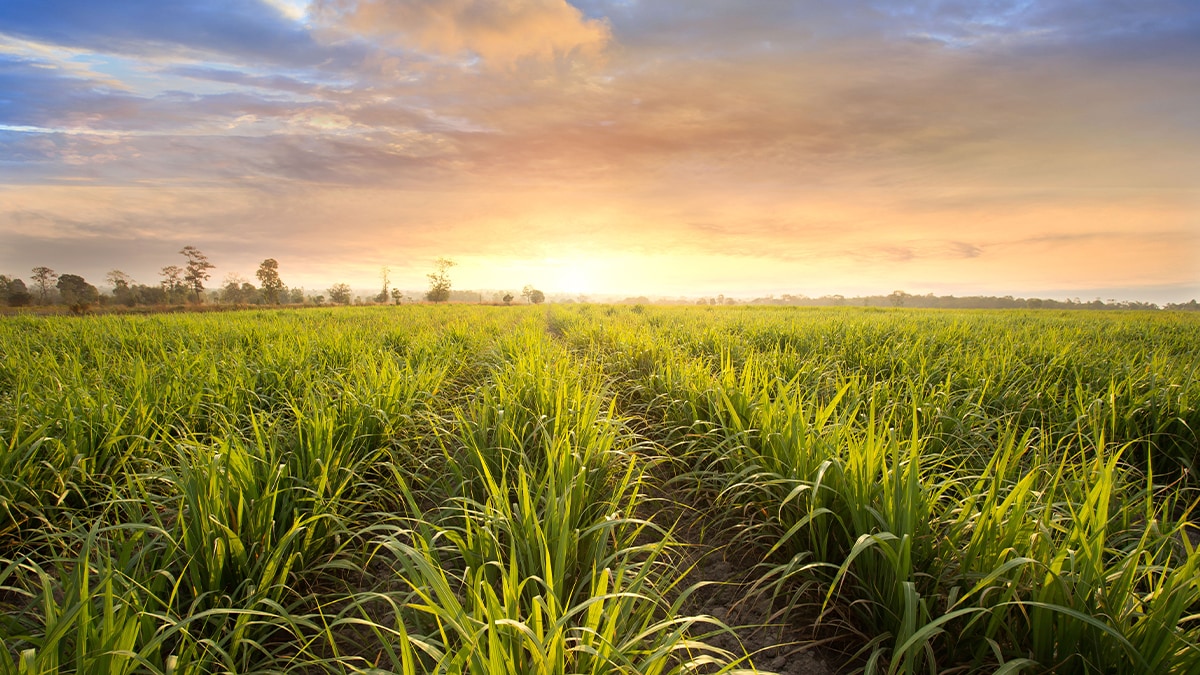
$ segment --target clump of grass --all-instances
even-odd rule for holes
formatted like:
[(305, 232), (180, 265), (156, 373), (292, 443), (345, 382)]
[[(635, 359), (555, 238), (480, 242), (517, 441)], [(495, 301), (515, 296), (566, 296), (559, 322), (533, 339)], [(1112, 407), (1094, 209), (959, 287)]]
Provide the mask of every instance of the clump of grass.
[[(728, 664), (728, 655), (688, 638), (694, 627), (710, 620), (679, 615), (683, 598), (667, 602), (679, 578), (670, 573), (670, 537), (651, 523), (633, 518), (645, 478), (637, 444), (607, 402), (598, 370), (579, 363), (534, 335), (519, 333), (500, 347), (504, 358), (443, 434), (448, 480), (441, 485), (447, 504), (384, 536), (378, 544), (408, 588), (396, 601), (395, 624), (387, 629), (397, 647), (388, 654), (393, 666), (411, 669), (420, 663), (430, 672), (642, 673), (679, 672), (705, 663)], [(410, 497), (415, 512), (419, 497)]]

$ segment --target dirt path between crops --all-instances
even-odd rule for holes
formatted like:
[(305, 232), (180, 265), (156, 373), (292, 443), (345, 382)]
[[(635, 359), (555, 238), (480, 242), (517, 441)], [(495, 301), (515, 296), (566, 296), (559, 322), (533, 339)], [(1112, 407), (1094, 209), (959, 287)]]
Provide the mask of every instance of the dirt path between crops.
[(733, 633), (722, 633), (704, 638), (705, 643), (738, 655), (744, 652), (750, 655), (752, 662), (740, 666), (747, 669), (752, 665), (761, 672), (782, 675), (834, 675), (838, 670), (829, 664), (838, 662), (833, 654), (824, 652), (812, 626), (783, 618), (768, 593), (752, 593), (752, 587), (761, 551), (743, 549), (740, 556), (722, 543), (722, 533), (706, 532), (707, 514), (693, 505), (677, 502), (677, 495), (664, 495), (655, 520), (665, 527), (674, 522), (673, 535), (681, 546), (682, 559), (679, 568), (691, 570), (678, 586), (682, 590), (703, 582), (703, 586), (693, 592), (682, 609), (685, 616), (706, 615), (714, 617), (733, 629)]
[[(727, 545), (729, 536), (706, 531), (705, 524), (711, 522), (711, 516), (686, 497), (686, 490), (672, 490), (663, 486), (664, 475), (650, 478), (644, 517), (671, 531), (679, 547), (681, 558), (676, 568), (689, 571), (676, 587), (681, 592), (697, 584), (704, 584), (691, 593), (681, 612), (685, 616), (707, 615), (715, 618), (734, 630), (702, 638), (705, 643), (735, 655), (749, 654), (751, 662), (740, 664), (743, 669), (754, 668), (765, 675), (835, 675), (840, 660), (832, 650), (822, 651), (823, 643), (810, 621), (783, 618), (768, 593), (752, 593), (752, 587), (763, 551), (743, 548), (736, 557)], [(545, 332), (556, 341), (564, 343), (564, 330), (551, 321), (547, 310)], [(644, 438), (648, 428), (633, 431)]]

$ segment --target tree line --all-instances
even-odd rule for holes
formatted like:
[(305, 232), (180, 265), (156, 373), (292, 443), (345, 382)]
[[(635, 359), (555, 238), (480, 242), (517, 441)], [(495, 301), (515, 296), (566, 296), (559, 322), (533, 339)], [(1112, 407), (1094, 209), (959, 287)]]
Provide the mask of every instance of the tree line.
[[(178, 252), (185, 258), (182, 265), (171, 264), (161, 268), (159, 284), (151, 285), (138, 283), (121, 270), (111, 270), (104, 279), (112, 291), (106, 296), (79, 274), (60, 274), (45, 266), (32, 267), (29, 284), (20, 278), (0, 275), (0, 306), (65, 305), (78, 313), (95, 305), (155, 306), (212, 301), (235, 305), (348, 304), (354, 301), (352, 288), (346, 283), (333, 284), (324, 294), (307, 295), (302, 287), (289, 288), (281, 279), (278, 262), (272, 258), (263, 259), (255, 274), (258, 286), (235, 274), (228, 275), (223, 285), (211, 290), (205, 288), (214, 266), (202, 251), (190, 244)], [(849, 297), (829, 295), (816, 298), (788, 294), (750, 300), (747, 304), (810, 306), (884, 306), (929, 308), (1060, 309), (1110, 309), (1200, 311), (1200, 304), (1194, 299), (1186, 303), (1171, 303), (1161, 307), (1155, 303), (1096, 299), (1091, 301), (985, 296), (957, 296), (916, 295), (899, 290), (887, 295)], [(443, 256), (434, 262), (434, 271), (428, 274), (429, 288), (423, 297), (426, 301), (438, 303), (453, 300), (483, 300), (482, 296), (453, 290), (449, 272), (457, 263)], [(400, 304), (408, 299), (400, 289), (390, 287), (389, 267), (381, 270), (382, 290), (370, 300), (375, 302)], [(543, 291), (526, 284), (520, 294), (528, 304), (541, 304), (546, 299)], [(697, 300), (699, 304), (715, 305), (740, 304), (733, 299), (719, 296)], [(510, 304), (516, 299), (512, 293), (496, 294), (494, 301)], [(625, 300), (649, 305), (650, 299), (639, 297)]]
[(784, 294), (780, 297), (757, 298), (747, 304), (807, 306), (853, 306), (935, 308), (956, 309), (1080, 309), (1103, 310), (1158, 310), (1193, 311), (1200, 310), (1200, 306), (1194, 299), (1187, 303), (1169, 303), (1162, 306), (1151, 302), (1110, 300), (1104, 301), (1099, 298), (1089, 301), (1083, 301), (1078, 298), (1062, 300), (1005, 296), (939, 296), (932, 294), (919, 295), (897, 290), (887, 295), (876, 295), (849, 297), (838, 295), (829, 295), (813, 298), (803, 295)]
[(204, 300), (205, 284), (210, 278), (210, 270), (215, 267), (198, 248), (189, 245), (180, 250), (185, 259), (183, 265), (167, 265), (160, 270), (161, 282), (155, 285), (138, 284), (124, 271), (113, 269), (104, 279), (111, 288), (111, 295), (105, 296), (93, 285), (79, 275), (67, 273), (61, 274), (46, 266), (32, 267), (29, 285), (20, 278), (0, 275), (0, 302), (11, 307), (60, 304), (68, 306), (77, 311), (84, 310), (95, 304), (115, 304), (128, 306), (173, 304), (185, 302), (199, 303)]
[[(302, 287), (289, 288), (281, 279), (277, 260), (269, 257), (261, 262), (255, 274), (258, 286), (235, 274), (229, 274), (217, 289), (206, 288), (214, 266), (202, 251), (190, 244), (178, 251), (185, 258), (182, 265), (171, 264), (160, 269), (160, 282), (154, 285), (138, 283), (123, 271), (114, 269), (104, 277), (111, 293), (103, 294), (80, 275), (66, 273), (60, 274), (45, 265), (32, 268), (28, 285), (22, 278), (0, 275), (0, 306), (19, 307), (34, 305), (64, 305), (76, 312), (86, 311), (94, 305), (155, 306), (190, 303), (196, 305), (209, 301), (238, 305), (333, 304), (349, 304), (354, 301), (352, 288), (346, 283), (337, 283), (328, 288), (325, 294), (306, 294)], [(457, 264), (449, 258), (439, 258), (435, 263), (435, 271), (427, 275), (430, 286), (423, 299), (432, 302), (444, 302), (454, 299), (460, 292), (453, 291), (449, 270)], [(382, 291), (371, 299), (375, 302), (400, 304), (409, 299), (399, 288), (390, 288), (389, 267), (381, 270)], [(545, 300), (544, 292), (527, 285), (521, 294), (530, 304), (539, 304)], [(514, 295), (507, 293), (502, 298), (504, 304), (511, 304)]]
[(277, 260), (268, 258), (261, 263), (256, 274), (260, 285), (256, 287), (233, 274), (224, 286), (210, 291), (206, 286), (215, 267), (204, 253), (190, 244), (178, 252), (185, 258), (182, 265), (171, 264), (160, 269), (160, 282), (154, 285), (138, 283), (128, 274), (118, 269), (111, 270), (104, 278), (111, 292), (105, 295), (79, 275), (66, 273), (60, 274), (47, 266), (32, 267), (29, 285), (22, 278), (0, 275), (0, 304), (12, 307), (35, 305), (65, 305), (76, 311), (83, 311), (94, 305), (152, 306), (188, 303), (197, 304), (210, 300), (238, 304), (281, 304), (306, 302), (303, 288), (289, 289), (280, 279)]

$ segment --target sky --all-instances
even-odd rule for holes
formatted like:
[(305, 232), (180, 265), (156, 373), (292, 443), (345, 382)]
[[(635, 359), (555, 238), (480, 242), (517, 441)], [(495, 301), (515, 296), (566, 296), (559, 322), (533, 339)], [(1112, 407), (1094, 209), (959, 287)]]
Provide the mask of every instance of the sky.
[(0, 3), (0, 273), (27, 278), (34, 265), (81, 275), (98, 285), (113, 268), (155, 285), (163, 266), (183, 263), (180, 248), (195, 245), (216, 265), (209, 287), (237, 274), (253, 281), (259, 261), (275, 258), (285, 284), (318, 290), (339, 282), (374, 288), (385, 265), (395, 286), (422, 288), (437, 257), (451, 257), (454, 288), (519, 289), (529, 283), (552, 294), (745, 297), (905, 292), (1181, 301), (1200, 296), (1200, 3), (1193, 0), (930, 0), (926, 2), (729, 0), (41, 0)]

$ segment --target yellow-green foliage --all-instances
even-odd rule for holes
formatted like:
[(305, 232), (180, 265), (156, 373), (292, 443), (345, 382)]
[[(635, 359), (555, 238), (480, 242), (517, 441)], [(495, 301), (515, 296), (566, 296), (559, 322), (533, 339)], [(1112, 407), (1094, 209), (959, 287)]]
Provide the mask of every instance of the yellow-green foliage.
[(175, 672), (678, 673), (752, 667), (749, 660), (704, 644), (721, 623), (685, 613), (682, 561), (670, 522), (656, 520), (649, 494), (702, 499), (722, 540), (761, 557), (758, 588), (859, 647), (855, 668), (878, 672), (978, 671), (1200, 673), (1200, 556), (1193, 547), (1200, 394), (1200, 321), (1186, 315), (763, 308), (394, 307), (83, 318), (11, 316), (0, 323), (0, 673)]

